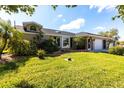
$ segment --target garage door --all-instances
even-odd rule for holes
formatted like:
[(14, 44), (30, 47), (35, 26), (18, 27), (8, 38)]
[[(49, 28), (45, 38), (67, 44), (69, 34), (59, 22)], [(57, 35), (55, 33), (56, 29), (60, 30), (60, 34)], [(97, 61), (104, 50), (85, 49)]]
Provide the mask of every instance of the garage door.
[(102, 50), (103, 48), (103, 40), (99, 39), (95, 39), (94, 46), (95, 50)]

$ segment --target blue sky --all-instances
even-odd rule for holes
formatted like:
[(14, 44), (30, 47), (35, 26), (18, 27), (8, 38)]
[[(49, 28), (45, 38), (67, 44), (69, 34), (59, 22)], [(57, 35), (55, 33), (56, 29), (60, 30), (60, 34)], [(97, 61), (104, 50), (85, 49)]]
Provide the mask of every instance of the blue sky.
[(97, 33), (100, 31), (105, 31), (111, 28), (116, 28), (119, 30), (119, 34), (121, 38), (119, 39), (124, 40), (124, 30), (123, 32), (124, 27), (124, 23), (119, 19), (118, 19), (114, 21), (112, 20), (112, 16), (116, 15), (117, 13), (117, 12), (114, 7), (116, 6), (87, 6), (85, 5), (79, 6), (75, 8), (66, 8), (63, 6), (59, 6), (55, 11), (50, 7), (52, 6), (47, 6), (43, 5), (45, 6), (39, 6), (37, 7), (35, 12), (31, 17), (26, 15), (27, 14), (22, 13), (14, 14), (10, 15), (6, 13), (3, 11), (0, 12), (0, 17), (4, 19), (10, 19), (13, 24), (15, 19), (16, 23), (16, 25), (22, 25), (22, 22), (29, 21), (34, 21), (40, 23), (44, 28), (48, 28), (62, 30), (77, 33), (82, 31), (87, 32), (93, 33)]

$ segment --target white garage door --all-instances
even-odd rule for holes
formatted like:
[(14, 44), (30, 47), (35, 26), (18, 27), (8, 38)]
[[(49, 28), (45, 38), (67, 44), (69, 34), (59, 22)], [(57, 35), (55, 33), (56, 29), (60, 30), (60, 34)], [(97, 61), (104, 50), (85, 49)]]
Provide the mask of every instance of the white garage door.
[(103, 40), (99, 39), (95, 39), (94, 46), (95, 50), (102, 50), (103, 48)]

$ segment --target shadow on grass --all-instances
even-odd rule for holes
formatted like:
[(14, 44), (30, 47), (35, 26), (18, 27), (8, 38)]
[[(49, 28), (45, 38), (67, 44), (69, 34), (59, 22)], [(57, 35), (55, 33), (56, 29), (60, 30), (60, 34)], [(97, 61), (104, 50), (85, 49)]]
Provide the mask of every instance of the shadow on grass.
[(4, 75), (12, 71), (14, 71), (18, 72), (18, 68), (21, 66), (24, 66), (26, 62), (27, 61), (31, 58), (33, 57), (25, 56), (26, 57), (22, 56), (24, 57), (18, 57), (14, 60), (10, 62), (8, 62), (4, 64), (0, 64), (0, 76)]
[(18, 84), (15, 85), (16, 88), (34, 88), (35, 86), (34, 85), (29, 83), (29, 82), (25, 80), (21, 80)]
[(86, 50), (80, 50), (82, 49), (76, 50), (70, 49), (68, 50), (63, 50), (55, 52), (50, 54), (46, 54), (46, 57), (56, 57), (60, 56), (64, 54), (72, 53), (81, 52), (90, 52)]
[(45, 57), (57, 57), (63, 55), (61, 54), (46, 54)]

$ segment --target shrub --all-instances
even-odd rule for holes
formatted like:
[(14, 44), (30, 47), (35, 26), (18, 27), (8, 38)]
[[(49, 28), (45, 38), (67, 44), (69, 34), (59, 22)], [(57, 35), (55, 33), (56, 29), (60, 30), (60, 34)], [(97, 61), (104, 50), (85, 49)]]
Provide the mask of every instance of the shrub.
[(57, 51), (61, 48), (59, 48), (59, 43), (56, 41), (60, 39), (56, 39), (58, 38), (56, 36), (55, 38), (51, 36), (52, 37), (48, 37), (50, 38), (46, 40), (43, 39), (43, 33), (41, 32), (37, 35), (35, 35), (37, 36), (33, 38), (33, 42), (36, 46), (38, 49), (42, 49), (46, 51), (48, 53), (52, 53)]
[(40, 49), (39, 51), (38, 49), (37, 55), (40, 59), (44, 59), (45, 53), (45, 51)]
[(37, 53), (37, 46), (35, 42), (31, 41), (30, 44), (29, 54), (32, 55), (36, 55)]
[(37, 53), (37, 49), (35, 44), (34, 43), (27, 40), (18, 40), (20, 41), (12, 42), (11, 45), (11, 49), (12, 53), (16, 54), (14, 55), (24, 56), (35, 55)]
[(20, 40), (16, 42), (12, 42), (11, 47), (12, 54), (13, 53), (16, 55), (22, 56), (23, 55), (28, 55), (29, 51), (30, 45), (29, 41), (25, 40), (20, 41), (22, 40)]
[(73, 49), (85, 49), (85, 47), (86, 39), (83, 37), (74, 37), (73, 40), (74, 44), (73, 42), (74, 46), (73, 44)]
[(48, 53), (52, 53), (59, 50), (59, 46), (58, 45), (54, 39), (50, 38), (51, 39), (45, 40), (40, 44), (40, 48), (44, 50)]
[(124, 48), (119, 46), (114, 46), (116, 47), (109, 48), (109, 53), (112, 54), (120, 55), (124, 55)]

